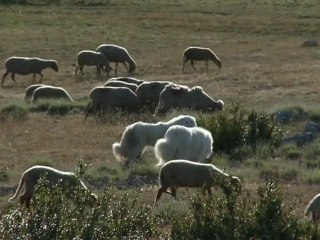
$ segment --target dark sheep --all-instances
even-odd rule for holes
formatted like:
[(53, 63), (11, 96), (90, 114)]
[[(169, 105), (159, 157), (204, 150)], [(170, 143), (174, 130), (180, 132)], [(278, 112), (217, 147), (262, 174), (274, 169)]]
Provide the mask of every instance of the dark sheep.
[(221, 100), (216, 101), (203, 91), (201, 87), (197, 86), (190, 89), (184, 86), (171, 85), (167, 85), (163, 91), (160, 94), (158, 106), (156, 107), (155, 114), (162, 114), (173, 108), (188, 108), (196, 110), (207, 111), (211, 112), (212, 111), (216, 111), (223, 110), (224, 102)]
[(84, 66), (96, 66), (97, 70), (97, 74), (98, 76), (101, 72), (101, 68), (102, 70), (105, 65), (106, 72), (108, 76), (109, 74), (109, 73), (112, 69), (110, 65), (108, 60), (103, 53), (89, 50), (85, 50), (81, 51), (77, 54), (75, 71), (74, 72), (75, 76), (77, 74), (78, 68), (80, 71), (82, 75)]
[[(103, 44), (99, 46), (98, 46), (96, 50), (95, 51), (103, 53), (107, 58), (110, 62), (115, 62), (115, 65), (114, 74), (117, 75), (117, 69), (118, 63), (123, 63), (128, 73), (130, 74), (134, 72), (136, 68), (136, 63), (125, 48), (117, 45), (109, 44)], [(129, 67), (125, 64), (128, 63)]]
[(24, 75), (33, 74), (33, 83), (35, 80), (36, 73), (37, 74), (41, 76), (40, 81), (41, 83), (42, 81), (43, 74), (41, 73), (44, 69), (49, 68), (57, 72), (58, 70), (58, 65), (56, 61), (54, 60), (48, 60), (37, 58), (15, 57), (10, 57), (5, 61), (5, 65), (6, 71), (3, 75), (3, 76), (1, 84), (2, 87), (6, 76), (10, 73), (11, 73), (11, 77), (14, 82), (15, 82), (15, 74)]
[(73, 100), (70, 96), (66, 90), (61, 87), (49, 86), (42, 86), (35, 89), (32, 96), (31, 103), (33, 103), (39, 100), (40, 99), (61, 99), (73, 102)]

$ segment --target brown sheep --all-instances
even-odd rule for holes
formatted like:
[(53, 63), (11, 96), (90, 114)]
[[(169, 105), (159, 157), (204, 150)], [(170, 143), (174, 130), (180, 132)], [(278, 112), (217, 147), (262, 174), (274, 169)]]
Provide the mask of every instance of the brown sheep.
[(26, 102), (29, 102), (31, 100), (33, 93), (37, 88), (45, 86), (49, 86), (50, 85), (40, 84), (35, 84), (28, 86), (25, 91), (25, 98), (24, 98)]
[[(36, 165), (24, 171), (21, 177), (19, 184), (13, 197), (10, 198), (9, 201), (16, 199), (21, 192), (21, 191), (24, 186), (24, 192), (20, 196), (20, 204), (25, 204), (29, 211), (31, 211), (31, 207), (30, 205), (32, 198), (35, 193), (36, 189), (36, 185), (38, 181), (41, 177), (46, 177), (50, 187), (60, 182), (63, 187), (67, 188), (63, 190), (66, 190), (70, 192), (74, 190), (80, 189), (88, 192), (88, 188), (85, 185), (74, 173), (61, 171), (51, 167), (38, 165)], [(92, 200), (97, 200), (97, 196), (91, 192)]]
[(221, 61), (214, 52), (210, 49), (209, 48), (195, 47), (192, 46), (185, 49), (183, 55), (182, 72), (184, 72), (184, 69), (186, 62), (190, 61), (191, 65), (195, 71), (196, 69), (194, 63), (195, 60), (200, 61), (205, 61), (206, 67), (206, 71), (208, 71), (208, 61), (212, 60), (210, 61), (214, 62), (220, 69), (222, 66), (222, 65)]
[(204, 92), (202, 88), (198, 86), (191, 88), (191, 89), (184, 86), (171, 85), (167, 85), (160, 95), (159, 100), (158, 106), (156, 107), (155, 114), (162, 114), (173, 108), (188, 108), (196, 110), (207, 111), (216, 111), (223, 110), (224, 102), (221, 100), (216, 101)]
[[(218, 168), (211, 164), (200, 163), (184, 160), (171, 160), (162, 166), (159, 172), (159, 177), (160, 187), (157, 193), (155, 200), (155, 205), (163, 193), (167, 193), (171, 195), (176, 198), (177, 188), (182, 187), (199, 187), (203, 188), (203, 193), (204, 195), (206, 190), (210, 196), (212, 194), (211, 187), (215, 186), (219, 187), (223, 190), (225, 194), (230, 194), (233, 190), (238, 192), (241, 191), (241, 182), (239, 178), (234, 176), (229, 175), (224, 172)], [(170, 192), (166, 189), (170, 188)]]
[(41, 83), (42, 81), (43, 74), (41, 73), (44, 69), (49, 68), (50, 68), (57, 72), (58, 70), (58, 65), (56, 61), (54, 60), (48, 60), (37, 58), (15, 57), (10, 57), (5, 61), (5, 65), (6, 71), (3, 75), (2, 82), (1, 80), (1, 85), (2, 87), (6, 76), (10, 73), (11, 73), (11, 77), (14, 82), (15, 82), (15, 74), (24, 75), (33, 74), (33, 82), (35, 81), (35, 77), (37, 73), (41, 76), (40, 81)]

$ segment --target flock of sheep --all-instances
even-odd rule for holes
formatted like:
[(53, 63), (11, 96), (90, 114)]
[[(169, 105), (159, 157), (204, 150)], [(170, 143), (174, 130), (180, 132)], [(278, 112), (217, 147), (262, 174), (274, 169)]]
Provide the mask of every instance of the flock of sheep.
[[(235, 190), (241, 190), (241, 183), (239, 178), (228, 174), (213, 165), (205, 162), (211, 161), (213, 139), (210, 132), (198, 126), (194, 117), (187, 115), (181, 115), (166, 122), (151, 123), (137, 122), (126, 127), (119, 143), (112, 144), (112, 150), (115, 157), (127, 167), (141, 157), (146, 146), (154, 147), (155, 155), (158, 160), (160, 186), (155, 199), (155, 204), (164, 192), (176, 197), (177, 187), (200, 187), (210, 195), (212, 186), (220, 187), (225, 193), (230, 192), (230, 187)], [(121, 108), (133, 112), (139, 112), (144, 105), (156, 104), (155, 114), (162, 114), (173, 108), (189, 108), (206, 111), (218, 111), (223, 109), (224, 104), (222, 100), (215, 101), (198, 86), (192, 88), (164, 81), (145, 81), (129, 77), (110, 78), (104, 85), (92, 89), (89, 96), (91, 101), (90, 109), (87, 114), (109, 108)], [(115, 63), (114, 74), (117, 74), (118, 63), (122, 63), (130, 74), (136, 70), (136, 63), (125, 48), (110, 44), (101, 44), (95, 51), (87, 50), (80, 51), (77, 56), (74, 74), (76, 75), (79, 69), (82, 75), (84, 66), (95, 66), (98, 74), (104, 71), (108, 77), (112, 69), (110, 62)], [(70, 189), (79, 188), (85, 191), (89, 191), (83, 182), (73, 173), (60, 171), (51, 167), (41, 166), (33, 166), (25, 171), (22, 175), (17, 189), (13, 197), (8, 200), (13, 201), (20, 193), (20, 203), (25, 204), (30, 211), (30, 203), (35, 191), (35, 185), (44, 173), (52, 186), (59, 181)], [(42, 71), (48, 67), (58, 72), (58, 61), (34, 58), (10, 57), (5, 62), (6, 71), (1, 82), (2, 87), (7, 76), (11, 72), (11, 78), (15, 82), (15, 74), (25, 75), (33, 73), (33, 81), (38, 73), (43, 78)], [(32, 102), (45, 98), (62, 98), (70, 101), (74, 101), (66, 90), (60, 87), (41, 84), (33, 84), (26, 89), (25, 99)], [(204, 60), (208, 71), (208, 61), (213, 61), (220, 69), (222, 64), (220, 59), (208, 48), (190, 47), (183, 52), (182, 71), (189, 60), (195, 71), (194, 61)], [(309, 203), (304, 214), (310, 215), (313, 221), (320, 221), (320, 193)], [(91, 192), (92, 200), (96, 200), (97, 196)], [(24, 190), (21, 195), (23, 186)]]

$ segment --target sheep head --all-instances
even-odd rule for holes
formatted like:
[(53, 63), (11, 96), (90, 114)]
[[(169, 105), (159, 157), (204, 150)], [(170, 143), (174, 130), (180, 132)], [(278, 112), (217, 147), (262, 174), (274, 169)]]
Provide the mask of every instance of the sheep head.
[(49, 63), (50, 68), (57, 72), (58, 72), (58, 63), (54, 60), (50, 60)]

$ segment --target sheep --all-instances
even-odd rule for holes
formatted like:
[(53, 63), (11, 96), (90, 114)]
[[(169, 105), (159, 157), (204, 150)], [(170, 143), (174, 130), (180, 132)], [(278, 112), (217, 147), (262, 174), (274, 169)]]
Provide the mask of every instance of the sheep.
[[(58, 183), (61, 183), (61, 186), (66, 188), (64, 189), (71, 194), (73, 190), (80, 190), (84, 191), (89, 192), (88, 188), (86, 186), (74, 173), (70, 172), (61, 171), (51, 167), (39, 165), (35, 165), (24, 171), (20, 179), (20, 181), (15, 193), (8, 201), (10, 202), (17, 198), (21, 191), (24, 186), (24, 192), (19, 196), (21, 205), (25, 204), (28, 210), (31, 211), (31, 201), (36, 191), (36, 186), (38, 181), (41, 177), (45, 177), (48, 181), (49, 186), (53, 186)], [(90, 195), (92, 199), (90, 200), (97, 200), (97, 196), (92, 193)]]
[[(163, 165), (160, 169), (159, 173), (159, 177), (160, 187), (157, 193), (155, 200), (155, 206), (163, 193), (167, 193), (171, 195), (176, 198), (177, 188), (182, 187), (199, 187), (203, 188), (203, 193), (204, 195), (206, 190), (211, 197), (212, 194), (211, 187), (213, 186), (221, 188), (226, 195), (230, 195), (230, 193), (234, 190), (237, 192), (241, 191), (241, 182), (239, 178), (234, 176), (229, 175), (224, 172), (215, 166), (211, 164), (199, 163), (186, 160), (171, 160)], [(171, 191), (166, 191), (169, 187)]]
[(166, 86), (172, 82), (164, 81), (154, 81), (152, 82), (147, 82), (140, 84), (136, 90), (137, 97), (138, 96), (144, 104), (151, 103), (158, 103), (159, 101), (159, 96), (162, 91), (165, 87)]
[(140, 100), (135, 93), (126, 87), (109, 87), (99, 86), (91, 90), (90, 95), (91, 103), (89, 104), (85, 118), (86, 118), (93, 112), (106, 110), (108, 108), (120, 108), (127, 111), (132, 112), (138, 112), (142, 108), (142, 104)]
[(136, 90), (138, 86), (137, 84), (125, 82), (123, 81), (111, 80), (113, 81), (108, 81), (103, 85), (106, 87), (126, 87), (130, 89), (131, 91), (136, 92)]
[(50, 68), (57, 72), (58, 70), (58, 65), (56, 61), (54, 60), (49, 60), (37, 58), (15, 57), (10, 57), (5, 61), (5, 65), (6, 71), (3, 75), (2, 82), (1, 80), (1, 85), (2, 87), (6, 76), (10, 73), (11, 73), (11, 77), (14, 82), (15, 82), (15, 74), (24, 75), (33, 74), (33, 82), (35, 81), (35, 77), (37, 73), (41, 76), (40, 81), (41, 83), (42, 81), (43, 74), (41, 73), (44, 69), (49, 68)]
[(97, 74), (98, 76), (101, 72), (101, 68), (102, 70), (104, 65), (105, 66), (107, 75), (109, 75), (109, 73), (112, 69), (110, 65), (108, 60), (103, 53), (89, 50), (83, 50), (78, 53), (76, 59), (76, 65), (74, 73), (74, 75), (76, 75), (79, 68), (82, 75), (83, 73), (83, 67), (86, 66), (96, 66), (97, 70)]
[[(119, 62), (123, 63), (123, 64), (127, 70), (128, 73), (130, 74), (134, 72), (136, 68), (136, 63), (125, 48), (117, 45), (109, 44), (103, 44), (99, 46), (98, 46), (95, 51), (103, 53), (108, 59), (111, 62), (115, 62), (115, 65), (114, 74), (117, 75), (117, 67)], [(129, 65), (129, 69), (126, 63), (126, 61)]]
[(186, 48), (183, 53), (183, 59), (182, 68), (182, 72), (184, 72), (184, 68), (187, 61), (188, 63), (189, 59), (194, 70), (196, 70), (194, 63), (195, 60), (201, 60), (205, 61), (206, 67), (206, 71), (208, 71), (208, 62), (209, 60), (213, 61), (221, 70), (222, 65), (221, 61), (217, 56), (211, 49), (207, 48), (191, 46), (191, 47)]
[(73, 102), (73, 100), (66, 90), (61, 87), (50, 86), (48, 85), (46, 86), (42, 86), (35, 89), (32, 95), (31, 102), (32, 103), (34, 103), (40, 99), (61, 99)]
[(124, 163), (124, 166), (128, 166), (132, 162), (139, 158), (146, 146), (154, 146), (157, 140), (163, 137), (170, 126), (177, 125), (182, 125), (188, 127), (193, 127), (197, 125), (194, 117), (187, 115), (179, 115), (166, 122), (149, 123), (143, 122), (137, 122), (127, 126), (125, 130), (122, 135), (121, 139), (119, 143), (114, 143), (112, 146), (113, 153), (117, 160)]
[(24, 100), (27, 102), (29, 102), (31, 99), (34, 91), (38, 88), (44, 86), (49, 86), (51, 85), (39, 84), (35, 84), (28, 86), (25, 90), (25, 96)]
[(107, 80), (109, 81), (106, 82), (115, 81), (122, 81), (128, 83), (132, 83), (138, 85), (138, 86), (142, 84), (148, 82), (140, 79), (138, 79), (131, 77), (113, 77)]
[(210, 111), (208, 112), (223, 110), (224, 102), (221, 100), (216, 101), (204, 92), (202, 88), (198, 86), (191, 88), (191, 89), (183, 86), (179, 86), (170, 84), (166, 86), (160, 94), (159, 98), (159, 102), (157, 106), (155, 111), (155, 115), (159, 114), (163, 114), (172, 108), (190, 108), (195, 110)]
[(313, 221), (314, 223), (319, 222), (320, 218), (320, 194), (318, 194), (313, 197), (313, 198), (308, 204), (305, 210), (305, 216), (308, 216), (310, 221)]
[(203, 128), (199, 127), (193, 127), (189, 128), (184, 126), (172, 126), (168, 129), (163, 138), (159, 139), (156, 143), (154, 147), (155, 151), (155, 155), (158, 160), (157, 166), (163, 165), (164, 163), (174, 159), (182, 159), (194, 161), (198, 162), (202, 162), (206, 161), (211, 158), (213, 147), (213, 139), (211, 133), (207, 130)]

